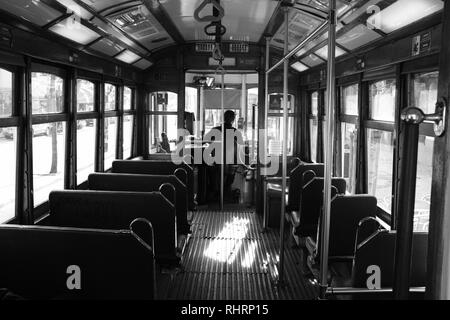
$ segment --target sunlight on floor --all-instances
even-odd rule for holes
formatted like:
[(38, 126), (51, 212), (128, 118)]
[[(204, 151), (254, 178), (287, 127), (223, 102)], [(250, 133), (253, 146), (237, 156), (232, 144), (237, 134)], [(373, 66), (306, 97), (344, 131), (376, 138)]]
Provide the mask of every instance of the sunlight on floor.
[(205, 251), (204, 254), (206, 256), (217, 261), (224, 262), (231, 264), (235, 260), (238, 253), (242, 245), (242, 240), (246, 237), (248, 230), (248, 226), (250, 222), (248, 219), (244, 219), (234, 218), (232, 222), (228, 222), (221, 231), (216, 237), (216, 238)]

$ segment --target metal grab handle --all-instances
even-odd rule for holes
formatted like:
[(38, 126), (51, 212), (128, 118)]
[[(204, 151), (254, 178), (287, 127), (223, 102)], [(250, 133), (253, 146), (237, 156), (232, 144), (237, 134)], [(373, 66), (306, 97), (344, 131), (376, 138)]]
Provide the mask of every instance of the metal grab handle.
[[(227, 30), (225, 26), (224, 25), (213, 22), (212, 23), (206, 26), (205, 25), (204, 31), (206, 35), (211, 36), (215, 36), (217, 32), (217, 28), (220, 28), (220, 36), (223, 36), (226, 32)], [(216, 29), (212, 32), (209, 31), (210, 27), (211, 29), (212, 27), (216, 27)]]
[[(195, 10), (194, 15), (195, 20), (196, 20), (200, 22), (217, 22), (221, 20), (224, 16), (225, 12), (224, 13), (224, 8), (215, 0), (204, 0), (202, 4)], [(208, 4), (212, 4), (213, 7), (218, 10), (219, 14), (218, 16), (210, 15), (202, 17), (200, 17), (200, 13)]]
[[(222, 62), (224, 59), (224, 55), (223, 55), (219, 44), (217, 42), (213, 50), (212, 54), (212, 58), (217, 61)], [(221, 64), (220, 67), (222, 67), (222, 71), (224, 71), (224, 70)]]

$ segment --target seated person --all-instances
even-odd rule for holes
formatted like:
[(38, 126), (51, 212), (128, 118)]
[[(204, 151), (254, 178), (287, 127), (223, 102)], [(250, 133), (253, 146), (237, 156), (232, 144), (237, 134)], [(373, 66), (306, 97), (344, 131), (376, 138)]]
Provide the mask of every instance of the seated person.
[(162, 132), (161, 135), (161, 141), (162, 142), (158, 143), (158, 153), (171, 153), (171, 151), (169, 141), (166, 133), (164, 132)]

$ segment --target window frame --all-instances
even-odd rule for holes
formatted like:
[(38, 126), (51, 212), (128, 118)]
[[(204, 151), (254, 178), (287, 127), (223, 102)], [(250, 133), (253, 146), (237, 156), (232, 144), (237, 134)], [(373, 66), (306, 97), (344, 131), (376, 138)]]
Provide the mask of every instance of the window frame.
[[(310, 159), (311, 163), (318, 163), (319, 147), (320, 149), (321, 144), (319, 144), (319, 138), (320, 140), (319, 131), (320, 123), (322, 122), (322, 118), (320, 108), (320, 96), (322, 90), (318, 88), (314, 90), (309, 90), (307, 93), (308, 106), (307, 107), (307, 117), (309, 140)], [(312, 140), (311, 129), (312, 131), (311, 124), (311, 120), (316, 120), (318, 123), (317, 132), (316, 151), (315, 149), (316, 155), (316, 159), (312, 161)], [(312, 97), (314, 93), (318, 93), (317, 100), (317, 115), (313, 114), (312, 107)]]
[(21, 90), (20, 90), (22, 83), (20, 73), (22, 69), (17, 66), (0, 63), (0, 68), (12, 74), (12, 103), (11, 116), (0, 118), (0, 128), (15, 127), (17, 134), (16, 144), (15, 179), (15, 188), (14, 192), (15, 198), (13, 217), (7, 220), (2, 222), (3, 224), (14, 223), (19, 223), (21, 219), (21, 205), (23, 185), (21, 174), (22, 168), (18, 160), (21, 158), (21, 146), (23, 142), (23, 132), (20, 117), (20, 109), (21, 105), (20, 102)]
[[(78, 84), (78, 80), (88, 81), (94, 84), (94, 111), (83, 112), (79, 112), (77, 107), (77, 103), (74, 104), (74, 113), (76, 114), (75, 121), (75, 127), (77, 127), (76, 122), (82, 120), (96, 120), (95, 141), (95, 145), (94, 168), (94, 172), (98, 172), (99, 168), (98, 166), (99, 158), (99, 142), (98, 144), (99, 125), (101, 117), (99, 102), (99, 87), (101, 83), (96, 77), (91, 77), (84, 75), (79, 75), (74, 78), (75, 86), (76, 88)], [(87, 181), (80, 182), (78, 179), (78, 167), (77, 165), (73, 168), (76, 178), (75, 184), (77, 189), (85, 189), (87, 186)], [(78, 155), (78, 150), (75, 145), (76, 153), (76, 158)], [(74, 95), (76, 95), (78, 91), (74, 91)]]
[[(407, 104), (405, 105), (409, 106), (420, 107), (415, 105), (414, 100), (414, 75), (420, 75), (437, 72), (439, 73), (439, 67), (435, 67), (433, 68), (427, 68), (419, 70), (411, 70), (407, 72), (402, 75), (404, 77), (404, 81), (406, 81), (406, 90), (402, 93)], [(436, 138), (434, 131), (434, 124), (431, 122), (422, 122), (419, 126), (419, 135), (427, 137)], [(416, 186), (416, 196), (417, 194), (417, 184)], [(400, 136), (402, 133), (400, 131)], [(438, 99), (438, 95), (436, 98)], [(431, 189), (430, 194), (431, 196)], [(433, 172), (433, 166), (432, 169)], [(430, 212), (431, 215), (431, 209)]]
[[(289, 120), (292, 119), (293, 123), (293, 128), (294, 132), (292, 134), (294, 135), (296, 128), (295, 129), (296, 125), (295, 119), (297, 116), (297, 97), (294, 93), (287, 93), (293, 97), (293, 101), (292, 105), (291, 112), (288, 112), (288, 128), (289, 126)], [(270, 112), (270, 108), (267, 115), (268, 118), (283, 118), (283, 113), (281, 109), (278, 113), (274, 112)], [(296, 146), (294, 140), (292, 140), (292, 152), (287, 155), (288, 156), (292, 156), (295, 154), (295, 150)], [(270, 92), (269, 96), (273, 94), (276, 95), (282, 95), (281, 93), (275, 92)]]
[[(69, 107), (70, 103), (70, 80), (71, 82), (70, 73), (66, 68), (56, 66), (53, 64), (45, 64), (38, 62), (32, 62), (29, 70), (30, 74), (30, 82), (29, 84), (30, 98), (32, 94), (31, 82), (32, 78), (31, 76), (33, 72), (52, 74), (63, 79), (63, 105), (62, 112), (58, 113), (44, 114), (32, 114), (31, 99), (29, 105), (30, 109), (29, 111), (31, 119), (31, 125), (59, 122), (64, 122), (66, 131), (65, 143), (64, 170), (63, 174), (64, 178), (63, 185), (65, 189), (69, 189), (69, 181), (67, 172), (67, 161), (69, 161), (70, 153), (69, 147), (70, 143), (70, 133), (69, 129), (70, 115)], [(37, 221), (44, 217), (49, 212), (49, 204), (48, 200), (35, 206), (33, 196), (33, 220)], [(30, 144), (32, 145), (33, 136), (31, 135)], [(33, 195), (34, 193), (34, 177), (33, 179)], [(31, 132), (31, 128), (27, 128)], [(32, 171), (32, 167), (28, 169)], [(34, 176), (34, 171), (31, 175)]]
[[(336, 145), (338, 157), (337, 162), (337, 169), (340, 176), (344, 176), (343, 168), (343, 164), (342, 159), (343, 155), (342, 144), (343, 146), (342, 124), (348, 124), (354, 125), (358, 133), (356, 139), (356, 143), (357, 147), (355, 161), (355, 173), (354, 171), (355, 179), (355, 183), (357, 183), (357, 179), (358, 151), (358, 147), (360, 143), (359, 139), (360, 137), (359, 132), (360, 128), (361, 108), (360, 100), (362, 92), (361, 91), (361, 84), (359, 80), (354, 80), (356, 81), (347, 82), (344, 84), (338, 85), (338, 91), (337, 89), (338, 97), (338, 107), (337, 109), (339, 113), (338, 120), (338, 126), (336, 127), (337, 137), (337, 141), (340, 142)], [(358, 115), (349, 115), (344, 112), (344, 89), (355, 85), (358, 87), (357, 108)], [(353, 190), (347, 191), (351, 194), (356, 194), (356, 185), (351, 189)]]
[[(398, 90), (400, 84), (397, 76), (390, 74), (380, 74), (376, 77), (367, 79), (363, 79), (362, 84), (360, 87), (360, 94), (363, 94), (363, 100), (364, 98), (362, 114), (360, 116), (362, 120), (362, 127), (360, 130), (364, 131), (364, 142), (363, 140), (364, 150), (365, 176), (364, 186), (368, 192), (369, 181), (368, 180), (369, 169), (367, 165), (369, 159), (367, 138), (368, 136), (368, 129), (372, 129), (389, 132), (394, 135), (395, 142), (393, 146), (392, 160), (393, 166), (392, 170), (391, 203), (391, 211), (390, 213), (378, 206), (377, 211), (377, 216), (392, 227), (395, 220), (395, 199), (397, 167), (397, 152), (398, 142), (395, 138), (398, 122), (398, 113), (401, 91)], [(370, 100), (369, 89), (370, 85), (383, 80), (394, 80), (396, 85), (395, 110), (394, 122), (376, 120), (371, 119), (370, 108)]]
[[(120, 148), (121, 158), (126, 160), (131, 159), (135, 156), (135, 152), (136, 134), (137, 130), (136, 125), (136, 113), (137, 115), (136, 107), (137, 103), (136, 102), (137, 97), (136, 93), (137, 89), (136, 86), (132, 85), (124, 84), (122, 91), (122, 97), (121, 101), (122, 101), (120, 109), (121, 113), (121, 117), (122, 127)], [(132, 126), (131, 153), (131, 157), (125, 158), (123, 153), (124, 151), (124, 124), (126, 116), (133, 116)], [(125, 88), (129, 88), (131, 91), (131, 109), (125, 110), (124, 108), (124, 104)]]
[(179, 111), (154, 111), (152, 107), (155, 102), (157, 92), (158, 93), (172, 93), (176, 95), (178, 100), (180, 95), (176, 92), (167, 90), (165, 91), (157, 91), (147, 92), (148, 102), (145, 109), (145, 123), (147, 128), (146, 133), (148, 139), (146, 139), (146, 145), (147, 154), (150, 155), (155, 154), (153, 146), (150, 137), (150, 130), (153, 130), (152, 125), (152, 116), (177, 116), (177, 127), (179, 127), (178, 121), (178, 117)]

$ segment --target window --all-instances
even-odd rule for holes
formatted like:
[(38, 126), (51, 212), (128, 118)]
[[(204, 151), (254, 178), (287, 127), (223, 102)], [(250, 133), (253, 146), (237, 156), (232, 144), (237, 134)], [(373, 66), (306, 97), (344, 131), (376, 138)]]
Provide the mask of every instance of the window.
[(32, 126), (33, 138), (33, 174), (34, 204), (35, 207), (47, 201), (51, 191), (64, 189), (65, 146), (66, 136), (66, 127), (64, 122), (55, 122), (51, 123), (36, 124)]
[[(269, 155), (282, 155), (283, 145), (283, 132), (284, 128), (283, 117), (268, 117), (268, 151)], [(293, 155), (293, 150), (294, 136), (293, 117), (288, 117), (288, 126), (287, 149), (287, 155)]]
[[(428, 228), (430, 211), (430, 204), (433, 168), (434, 136), (431, 136), (433, 123), (426, 122), (421, 125), (422, 129), (429, 129), (424, 131), (429, 132), (430, 136), (424, 134), (419, 136), (417, 171), (415, 204), (414, 231), (419, 232), (428, 232)], [(438, 96), (437, 93), (439, 72), (431, 72), (412, 75), (410, 105), (420, 108), (425, 113), (435, 113), (435, 105)]]
[(126, 159), (130, 158), (132, 155), (132, 150), (133, 132), (133, 128), (134, 116), (132, 115), (126, 115), (125, 117), (124, 115), (123, 134), (123, 158)]
[[(284, 126), (283, 119), (284, 97), (282, 93), (274, 93), (269, 95), (268, 126), (268, 133), (267, 131), (268, 141), (267, 150), (270, 155), (282, 155), (283, 145)], [(287, 151), (287, 155), (292, 155), (294, 146), (294, 133), (293, 118), (295, 114), (295, 97), (289, 93), (287, 106), (288, 110), (288, 122)]]
[(315, 92), (311, 94), (311, 115), (318, 116), (319, 112), (318, 111), (318, 92)]
[(356, 173), (357, 145), (357, 132), (358, 114), (359, 114), (358, 110), (359, 84), (357, 84), (346, 86), (341, 88), (341, 113), (340, 117), (341, 121), (341, 155), (341, 176), (346, 179), (347, 185), (347, 192), (351, 193), (355, 193)]
[(176, 112), (178, 109), (178, 95), (174, 93), (170, 92), (158, 92), (151, 94), (151, 107), (150, 111), (167, 111)]
[(310, 154), (312, 162), (317, 162), (318, 137), (319, 114), (319, 93), (316, 91), (310, 94), (310, 108), (309, 119), (310, 141)]
[(123, 108), (126, 112), (128, 110), (132, 110), (132, 89), (128, 87), (125, 87), (124, 90), (124, 95)]
[(317, 162), (317, 151), (318, 131), (318, 119), (310, 119), (310, 132), (311, 146), (310, 144), (311, 152), (311, 161), (316, 162)]
[(367, 148), (368, 182), (368, 192), (376, 197), (378, 202), (378, 206), (389, 213), (391, 212), (392, 200), (392, 187), (393, 165), (393, 150), (394, 146), (393, 135), (391, 132), (374, 129), (367, 129)]
[(111, 84), (105, 84), (105, 111), (110, 111), (115, 110), (117, 109), (116, 100), (116, 86), (115, 86)]
[(113, 161), (116, 160), (116, 156), (118, 131), (118, 117), (109, 117), (105, 118), (105, 122), (104, 145), (104, 171), (109, 170), (112, 166)]
[[(150, 147), (151, 153), (169, 153), (175, 150), (176, 142), (178, 138), (177, 133), (177, 115), (150, 115), (150, 130), (149, 134), (150, 140)], [(167, 135), (169, 145), (165, 144), (163, 140), (163, 133)]]
[(178, 138), (178, 95), (171, 92), (156, 92), (151, 94), (150, 95), (150, 104), (149, 120), (150, 124), (149, 129), (149, 147), (150, 153), (163, 153), (175, 151), (176, 142)]
[(13, 74), (6, 70), (0, 68), (0, 118), (8, 117), (12, 116), (13, 108)]
[(385, 121), (394, 122), (395, 120), (396, 87), (396, 80), (384, 80), (373, 83), (369, 85), (369, 107), (370, 119), (373, 120)]
[(353, 85), (347, 86), (342, 88), (342, 108), (341, 112), (346, 115), (349, 115), (358, 116), (358, 92), (359, 88), (358, 84)]
[(341, 137), (342, 144), (341, 148), (342, 176), (346, 180), (347, 184), (347, 191), (351, 193), (355, 193), (356, 173), (356, 167), (357, 145), (357, 132), (356, 125), (351, 123), (347, 123), (343, 122), (341, 125), (341, 129), (342, 139)]
[(90, 112), (94, 111), (95, 95), (95, 86), (92, 82), (80, 79), (77, 79), (77, 112)]
[(413, 90), (414, 94), (413, 105), (421, 109), (425, 114), (431, 114), (435, 112), (435, 104), (437, 100), (438, 78), (439, 75), (437, 71), (432, 73), (418, 74), (413, 76)]
[(77, 183), (80, 184), (88, 179), (89, 174), (95, 172), (96, 143), (96, 137), (97, 119), (87, 119), (85, 120), (78, 120), (77, 123)]
[(46, 73), (32, 72), (32, 114), (43, 114), (60, 113), (64, 111), (63, 108), (64, 99), (63, 92), (63, 79), (55, 75)]
[(0, 203), (0, 223), (3, 223), (14, 218), (15, 216), (16, 192), (16, 164), (17, 152), (16, 148), (17, 144), (17, 128), (13, 127), (4, 127), (0, 129), (0, 151), (2, 155), (0, 167), (0, 188), (1, 192)]
[(434, 143), (434, 138), (422, 135), (419, 138), (416, 187), (415, 204), (414, 227), (414, 232), (428, 232), (429, 217), (430, 213), (432, 180)]
[(197, 127), (199, 122), (198, 107), (198, 89), (196, 88), (190, 87), (186, 87), (185, 104), (185, 112), (189, 112), (194, 114), (194, 118), (195, 120), (193, 124), (193, 132), (191, 132), (194, 136), (198, 136), (199, 134), (198, 130), (199, 128)]
[[(206, 109), (205, 112), (205, 132), (207, 133), (212, 129), (217, 126), (221, 126), (223, 114), (221, 109)], [(227, 109), (224, 111), (229, 110), (231, 110), (235, 112), (235, 118), (234, 127), (237, 127), (237, 121), (240, 117), (242, 112), (238, 109)]]

